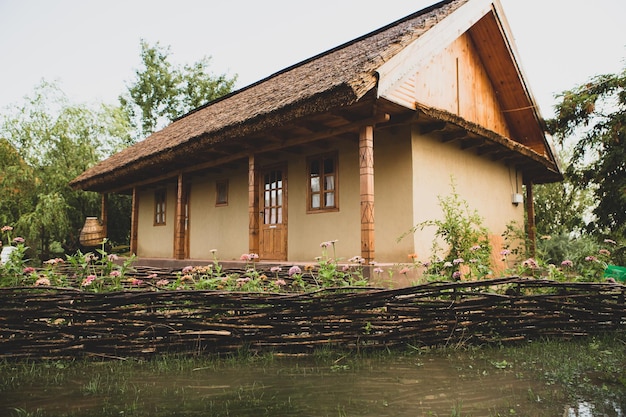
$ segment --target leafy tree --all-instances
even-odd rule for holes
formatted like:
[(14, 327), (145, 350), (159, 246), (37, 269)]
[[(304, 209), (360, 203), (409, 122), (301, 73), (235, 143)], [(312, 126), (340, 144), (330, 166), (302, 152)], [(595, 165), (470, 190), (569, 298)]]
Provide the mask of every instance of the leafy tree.
[[(555, 183), (543, 184), (534, 186), (535, 221), (537, 236), (551, 236), (564, 235), (574, 237), (586, 232), (587, 225), (593, 204), (593, 198), (591, 190), (587, 188), (582, 188), (570, 178), (570, 176), (566, 171), (564, 181)], [(571, 156), (561, 152), (560, 160), (569, 160)]]
[[(0, 216), (5, 224), (15, 224), (21, 234), (27, 238), (30, 246), (35, 247), (42, 258), (48, 258), (53, 242), (69, 251), (74, 251), (78, 245), (78, 233), (86, 216), (99, 214), (100, 198), (98, 194), (72, 190), (68, 182), (100, 160), (121, 149), (129, 142), (129, 126), (125, 124), (119, 108), (103, 106), (96, 109), (70, 104), (65, 95), (53, 84), (44, 82), (35, 89), (34, 95), (25, 98), (25, 103), (15, 107), (13, 113), (1, 116), (0, 134), (6, 141), (0, 151), (11, 156), (2, 162), (4, 175), (0, 178), (0, 195), (7, 198), (0, 205)], [(117, 217), (112, 212), (109, 217), (113, 219)]]
[(205, 57), (194, 64), (176, 68), (169, 60), (170, 52), (169, 48), (162, 47), (158, 42), (152, 47), (143, 39), (141, 45), (141, 52), (142, 68), (135, 70), (135, 79), (128, 88), (127, 92), (119, 97), (121, 105), (128, 115), (130, 122), (135, 129), (137, 138), (145, 137), (177, 118), (198, 107), (231, 92), (236, 81), (236, 76), (229, 78), (224, 74), (216, 76), (209, 73), (210, 57)]
[(549, 128), (562, 144), (572, 137), (577, 137), (567, 172), (572, 182), (582, 188), (592, 189), (596, 202), (593, 212), (597, 223), (590, 226), (600, 228), (603, 233), (620, 234), (624, 236), (626, 231), (626, 69), (619, 74), (597, 75), (587, 82), (563, 93), (559, 96), (561, 100), (556, 106), (557, 117), (549, 122)]

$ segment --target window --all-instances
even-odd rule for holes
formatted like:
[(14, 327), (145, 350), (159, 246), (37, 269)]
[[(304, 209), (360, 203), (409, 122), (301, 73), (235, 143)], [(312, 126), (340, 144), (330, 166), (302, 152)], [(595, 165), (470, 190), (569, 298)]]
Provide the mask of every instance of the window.
[(337, 154), (332, 155), (325, 155), (313, 157), (307, 160), (308, 174), (308, 189), (307, 193), (308, 205), (308, 212), (336, 211), (338, 208)]
[(216, 182), (216, 206), (224, 206), (228, 205), (228, 180), (221, 180)]
[(166, 225), (166, 190), (162, 189), (164, 190), (159, 190), (155, 192), (155, 196), (154, 225)]

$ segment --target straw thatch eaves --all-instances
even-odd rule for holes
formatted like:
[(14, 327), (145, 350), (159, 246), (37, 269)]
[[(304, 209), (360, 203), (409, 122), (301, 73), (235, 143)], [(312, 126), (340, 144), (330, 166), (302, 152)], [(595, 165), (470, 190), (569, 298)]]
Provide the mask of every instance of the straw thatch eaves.
[[(210, 103), (178, 119), (162, 130), (153, 134), (143, 141), (112, 156), (86, 171), (71, 182), (73, 188), (103, 192), (124, 192), (137, 185), (145, 184), (184, 172), (199, 171), (244, 159), (251, 153), (273, 152), (319, 140), (353, 135), (365, 123), (385, 122), (391, 125), (402, 123), (426, 123), (431, 127), (433, 120), (443, 122), (442, 133), (452, 128), (456, 140), (467, 140), (471, 147), (482, 149), (496, 158), (510, 158), (535, 172), (535, 182), (557, 180), (560, 175), (553, 159), (491, 132), (485, 136), (484, 131), (456, 116), (423, 108), (417, 112), (377, 98), (378, 69), (395, 55), (469, 0), (447, 0), (409, 16), (369, 34), (290, 67), (256, 83)], [(382, 113), (390, 115), (390, 119), (380, 118)]]

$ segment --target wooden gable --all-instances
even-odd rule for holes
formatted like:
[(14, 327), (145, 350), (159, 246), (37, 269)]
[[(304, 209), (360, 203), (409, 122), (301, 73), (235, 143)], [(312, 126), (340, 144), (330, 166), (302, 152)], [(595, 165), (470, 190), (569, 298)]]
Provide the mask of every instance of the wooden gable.
[(538, 111), (522, 72), (507, 24), (497, 0), (478, 0), (462, 6), (380, 68), (379, 96), (411, 109), (417, 109), (422, 106), (444, 111), (525, 146), (540, 155), (553, 159), (553, 155), (544, 133), (544, 123)]

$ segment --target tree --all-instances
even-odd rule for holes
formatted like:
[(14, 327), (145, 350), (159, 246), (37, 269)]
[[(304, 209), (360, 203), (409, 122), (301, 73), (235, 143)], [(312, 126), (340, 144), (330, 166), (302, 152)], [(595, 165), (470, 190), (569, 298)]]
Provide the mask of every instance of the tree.
[[(99, 214), (100, 198), (97, 194), (73, 190), (68, 186), (71, 180), (102, 159), (126, 146), (130, 137), (130, 129), (121, 115), (121, 109), (108, 106), (100, 106), (95, 109), (69, 103), (66, 97), (54, 84), (44, 82), (35, 89), (34, 95), (25, 98), (25, 104), (15, 106), (13, 114), (2, 115), (0, 127), (0, 134), (7, 141), (0, 151), (13, 156), (3, 161), (3, 173), (0, 184), (0, 194), (8, 199), (0, 204), (0, 216), (5, 224), (15, 224), (19, 231), (42, 258), (48, 258), (53, 244), (72, 252), (78, 247), (78, 233), (86, 216)], [(111, 215), (112, 220), (118, 216)]]
[[(565, 172), (564, 181), (555, 183), (543, 184), (534, 186), (534, 196), (536, 231), (539, 236), (553, 236), (562, 235), (574, 237), (586, 232), (587, 225), (593, 204), (593, 195), (590, 189), (581, 187), (571, 179), (569, 174)], [(572, 157), (561, 151), (560, 160), (568, 160)]]
[(127, 114), (131, 125), (135, 128), (137, 139), (147, 136), (175, 119), (200, 106), (231, 92), (237, 77), (229, 78), (223, 74), (216, 77), (208, 72), (211, 57), (205, 57), (194, 64), (176, 68), (169, 60), (169, 47), (164, 48), (158, 42), (152, 47), (143, 39), (141, 45), (141, 52), (142, 68), (135, 71), (135, 79), (128, 88), (127, 92), (119, 97), (120, 104)]
[(626, 69), (619, 74), (597, 75), (587, 82), (559, 95), (561, 100), (556, 106), (556, 118), (548, 122), (549, 129), (561, 144), (576, 136), (572, 157), (566, 172), (570, 177), (573, 183), (582, 188), (592, 189), (596, 202), (593, 212), (596, 219), (594, 226), (600, 228), (602, 233), (620, 234), (624, 236), (626, 231)]

